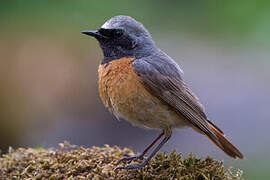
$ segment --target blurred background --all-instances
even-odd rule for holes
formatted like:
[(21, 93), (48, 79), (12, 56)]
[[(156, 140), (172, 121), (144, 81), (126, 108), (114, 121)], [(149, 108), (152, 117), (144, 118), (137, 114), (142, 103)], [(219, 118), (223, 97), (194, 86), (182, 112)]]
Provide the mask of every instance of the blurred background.
[(142, 22), (151, 33), (158, 46), (178, 62), (184, 71), (184, 79), (191, 88), (198, 96), (206, 108), (207, 114), (212, 121), (224, 131), (227, 136), (246, 156), (246, 160), (232, 160), (219, 150), (206, 138), (190, 129), (175, 130), (172, 138), (161, 151), (170, 151), (174, 149), (186, 155), (190, 152), (194, 152), (200, 157), (212, 156), (218, 159), (224, 159), (226, 167), (231, 166), (243, 169), (246, 179), (266, 179), (270, 177), (269, 170), (270, 132), (269, 134), (270, 118), (269, 104), (270, 100), (270, 21), (270, 1), (254, 1), (250, 0), (242, 1), (203, 1), (185, 0), (172, 2), (164, 1), (107, 1), (103, 0), (95, 1), (80, 0), (82, 1), (22, 0), (1, 1), (0, 14), (0, 149), (5, 152), (9, 146), (15, 147), (58, 147), (58, 143), (67, 140), (73, 144), (82, 145), (86, 147), (99, 146), (106, 144), (130, 147), (137, 152), (142, 151), (160, 132), (153, 130), (146, 130), (134, 127), (124, 120), (118, 121), (105, 109), (98, 95), (97, 80), (97, 69), (103, 55), (96, 40), (81, 34), (81, 30), (94, 30), (98, 28), (109, 18), (116, 15), (129, 15)]

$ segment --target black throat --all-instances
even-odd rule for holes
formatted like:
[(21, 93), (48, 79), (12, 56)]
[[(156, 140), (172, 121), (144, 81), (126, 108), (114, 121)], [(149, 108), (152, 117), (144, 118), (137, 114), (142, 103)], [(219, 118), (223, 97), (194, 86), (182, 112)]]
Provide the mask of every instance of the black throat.
[(117, 46), (108, 48), (109, 47), (103, 47), (101, 46), (103, 53), (104, 57), (102, 61), (101, 60), (101, 64), (105, 64), (110, 62), (114, 60), (117, 60), (123, 58), (133, 58), (137, 59), (149, 56), (157, 53), (158, 51), (158, 49), (154, 46), (137, 46), (136, 48), (128, 50), (126, 49), (124, 50), (120, 48), (117, 48)]
[(122, 56), (124, 57), (118, 56), (120, 57), (114, 56), (116, 57), (104, 57), (102, 61), (101, 60), (101, 64), (106, 64), (112, 61), (117, 60), (123, 58), (135, 58), (135, 56)]
[(128, 58), (137, 56), (134, 54), (136, 54), (134, 49), (129, 50), (123, 49), (119, 47), (116, 46), (104, 47), (101, 46), (103, 53), (104, 57), (101, 63), (101, 64), (105, 64), (111, 62), (109, 61), (117, 60), (121, 58)]
[(139, 38), (135, 36), (129, 35), (124, 35), (119, 38), (108, 38), (110, 39), (104, 38), (97, 38), (98, 41), (103, 52), (104, 58), (101, 63), (101, 64), (105, 64), (110, 62), (111, 61), (116, 60), (122, 58), (131, 58), (129, 57), (135, 58), (139, 58), (148, 56), (156, 52), (158, 50), (157, 49), (154, 43), (151, 38), (147, 36), (142, 36), (145, 38)]

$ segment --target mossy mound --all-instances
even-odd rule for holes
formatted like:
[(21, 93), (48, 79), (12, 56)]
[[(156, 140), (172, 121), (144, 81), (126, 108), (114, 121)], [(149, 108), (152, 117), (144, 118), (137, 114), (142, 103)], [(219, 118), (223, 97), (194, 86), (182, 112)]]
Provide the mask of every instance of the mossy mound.
[[(192, 179), (203, 180), (236, 180), (243, 179), (241, 171), (239, 169), (236, 173), (232, 173), (231, 169), (224, 170), (223, 163), (212, 159), (212, 158), (201, 159), (197, 158), (191, 154), (186, 158), (182, 158), (182, 154), (176, 154), (174, 150), (169, 156), (164, 153), (159, 153), (152, 159), (150, 164), (137, 172), (133, 172), (129, 170), (113, 170), (117, 167), (116, 162), (123, 157), (125, 153), (134, 154), (130, 149), (126, 148), (122, 149), (116, 146), (112, 147), (105, 145), (105, 147), (93, 147), (89, 149), (79, 146), (71, 145), (65, 142), (60, 144), (61, 149), (55, 150), (51, 149), (47, 150), (41, 148), (37, 149), (29, 148), (28, 149), (20, 148), (16, 150), (10, 149), (7, 154), (3, 154), (0, 158), (0, 179), (32, 179), (47, 179), (51, 180), (74, 179), (89, 179), (94, 180), (113, 179), (121, 180), (138, 179), (151, 180), (155, 179), (162, 180), (188, 180)], [(121, 163), (120, 165), (125, 165), (125, 163)], [(139, 163), (140, 161), (132, 163)]]

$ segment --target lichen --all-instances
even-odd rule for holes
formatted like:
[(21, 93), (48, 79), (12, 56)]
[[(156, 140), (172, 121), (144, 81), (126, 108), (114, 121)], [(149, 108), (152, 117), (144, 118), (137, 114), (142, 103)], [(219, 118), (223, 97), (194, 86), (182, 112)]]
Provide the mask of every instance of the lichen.
[[(85, 148), (80, 146), (71, 145), (65, 141), (64, 143), (60, 143), (60, 148), (56, 150), (55, 149), (29, 148), (10, 149), (7, 154), (3, 154), (0, 158), (0, 179), (10, 179), (14, 180), (25, 179), (33, 179), (40, 180), (47, 179), (51, 180), (70, 179), (87, 179), (100, 180), (107, 179), (115, 180), (113, 179), (121, 180), (136, 179), (151, 180), (155, 179), (162, 180), (188, 180), (192, 179), (203, 180), (238, 180), (243, 179), (241, 170), (237, 170), (234, 174), (232, 168), (224, 169), (223, 162), (215, 160), (209, 157), (202, 159), (198, 158), (192, 154), (185, 158), (182, 157), (182, 154), (177, 154), (174, 150), (171, 154), (163, 153), (159, 153), (151, 160), (150, 164), (137, 172), (133, 172), (130, 170), (114, 170), (117, 166), (117, 161), (123, 157), (127, 153), (131, 155), (135, 155), (133, 151), (127, 148), (122, 149), (116, 146), (111, 147), (107, 145), (100, 147)], [(139, 163), (143, 161), (133, 162), (134, 163)], [(124, 162), (119, 165), (126, 165)]]

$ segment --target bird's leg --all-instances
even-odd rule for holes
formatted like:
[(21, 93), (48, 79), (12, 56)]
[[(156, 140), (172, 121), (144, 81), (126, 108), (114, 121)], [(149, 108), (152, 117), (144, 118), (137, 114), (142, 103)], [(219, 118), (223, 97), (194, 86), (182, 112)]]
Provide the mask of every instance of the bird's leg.
[(148, 164), (151, 159), (161, 148), (170, 138), (172, 134), (172, 132), (170, 128), (168, 129), (166, 129), (164, 133), (165, 133), (165, 137), (164, 138), (153, 151), (150, 155), (143, 163), (139, 164), (130, 165), (126, 166), (120, 166), (115, 169), (115, 170), (122, 169), (134, 169), (134, 171), (136, 171), (142, 168), (146, 165)]
[(156, 144), (159, 139), (164, 135), (164, 131), (148, 146), (142, 153), (138, 154), (140, 155), (132, 156), (128, 156), (130, 155), (126, 154), (127, 157), (125, 157), (119, 160), (117, 163), (118, 164), (123, 161), (128, 161), (129, 164), (131, 161), (135, 161), (141, 159), (143, 159), (144, 155), (151, 149), (154, 144)]

